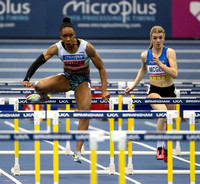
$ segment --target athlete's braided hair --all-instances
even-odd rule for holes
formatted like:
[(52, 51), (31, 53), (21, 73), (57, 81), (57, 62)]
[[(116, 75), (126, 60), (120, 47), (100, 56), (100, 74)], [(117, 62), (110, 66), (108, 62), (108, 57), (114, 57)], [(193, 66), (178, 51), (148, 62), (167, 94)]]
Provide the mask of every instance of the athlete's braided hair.
[(71, 19), (69, 17), (65, 17), (64, 19), (63, 17), (63, 21), (61, 25), (60, 26), (60, 32), (62, 28), (66, 27), (70, 27), (74, 29), (74, 25), (71, 23)]

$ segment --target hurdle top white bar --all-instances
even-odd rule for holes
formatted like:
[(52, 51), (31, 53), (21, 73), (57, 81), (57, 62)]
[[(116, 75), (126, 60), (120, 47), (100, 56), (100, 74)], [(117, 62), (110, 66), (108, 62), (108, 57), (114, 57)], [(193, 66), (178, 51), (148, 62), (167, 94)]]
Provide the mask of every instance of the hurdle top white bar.
[[(112, 131), (111, 134), (111, 140), (114, 141), (120, 141), (120, 138), (125, 137), (127, 141), (142, 141), (140, 140), (147, 141), (166, 141), (170, 140), (175, 141), (192, 141), (192, 140), (196, 141), (200, 141), (200, 131), (181, 131), (177, 132), (173, 131), (160, 132), (154, 131)], [(119, 132), (121, 136), (119, 138)]]
[(149, 111), (145, 111), (141, 112), (124, 110), (120, 111), (116, 110), (110, 111), (71, 111), (57, 111), (53, 110), (55, 111), (47, 111), (47, 118), (53, 118), (51, 119), (58, 118), (76, 118), (80, 119), (81, 118), (125, 118), (123, 119), (132, 118), (138, 119), (151, 118), (167, 118), (170, 113), (171, 116), (169, 117), (174, 118), (178, 118), (178, 111), (153, 111), (155, 110)]
[(15, 119), (31, 118), (40, 119), (44, 119), (46, 114), (46, 111), (16, 111), (18, 112), (14, 111), (12, 112), (10, 111), (0, 111), (0, 119), (12, 119), (13, 117), (13, 119), (17, 118)]
[[(13, 88), (9, 89), (0, 89), (0, 95), (18, 95), (25, 94), (23, 95), (32, 94), (36, 94), (36, 91), (33, 89), (29, 89), (23, 88), (25, 89), (19, 88)], [(180, 94), (181, 96), (186, 95), (191, 95), (193, 96), (200, 95), (200, 90), (196, 89), (179, 89)], [(145, 89), (135, 89), (129, 92), (130, 95), (147, 95), (147, 90)], [(106, 90), (111, 94), (109, 95), (124, 95), (124, 90), (126, 89), (110, 89)], [(101, 90), (91, 89), (91, 94), (101, 95), (102, 93), (102, 91)], [(61, 93), (58, 94), (67, 94), (63, 92)], [(72, 92), (69, 93), (73, 94)], [(53, 92), (52, 94), (54, 94)]]
[(200, 111), (194, 110), (196, 111), (192, 110), (184, 110), (183, 113), (183, 117), (185, 118), (189, 118), (189, 124), (195, 124), (195, 119), (199, 119), (200, 117)]
[[(33, 132), (29, 133), (14, 132), (5, 132), (1, 131), (0, 134), (0, 140), (8, 141), (12, 140), (25, 141), (44, 140), (52, 141), (55, 140), (64, 141), (68, 140), (73, 141), (73, 140), (80, 141), (87, 141), (89, 140), (89, 136), (92, 131), (74, 131), (59, 133), (46, 133), (36, 132), (38, 133)], [(99, 139), (102, 140), (103, 138)], [(103, 134), (102, 132), (101, 135)], [(98, 138), (97, 139), (98, 141)]]
[(5, 98), (0, 98), (0, 105), (5, 105)]
[[(54, 117), (63, 118), (165, 118), (167, 117), (167, 113), (174, 113), (173, 117), (171, 118), (177, 118), (178, 116), (178, 111), (153, 111), (155, 110), (149, 111), (144, 111), (140, 112), (136, 111), (132, 111), (124, 110), (120, 111), (116, 110), (112, 111), (103, 111), (99, 110), (101, 111), (47, 111), (47, 118), (56, 118)], [(41, 118), (41, 119), (45, 117), (45, 111), (20, 111), (16, 112), (6, 111), (0, 111), (0, 118), (3, 119), (22, 118), (32, 118), (36, 117), (37, 118)], [(200, 111), (184, 111), (184, 118), (190, 118), (190, 114), (194, 114), (195, 119), (200, 119)], [(57, 114), (57, 116), (54, 115)]]
[[(105, 135), (103, 132), (95, 131), (75, 131), (56, 133), (34, 133), (36, 132), (29, 133), (13, 132), (15, 131), (10, 132), (6, 132), (0, 131), (0, 141), (10, 141), (14, 140), (23, 141), (34, 141), (38, 140), (43, 141), (43, 140), (54, 141), (52, 140), (64, 141), (68, 140), (69, 141), (89, 141), (96, 139), (94, 143), (98, 141), (102, 141), (105, 139)], [(161, 140), (168, 141), (166, 140), (179, 141), (200, 141), (200, 131), (188, 131), (172, 132), (174, 131), (166, 132), (165, 132), (143, 131), (112, 131), (111, 135), (111, 139), (114, 141), (119, 141), (123, 138), (124, 140), (124, 138), (128, 141), (156, 141)], [(92, 146), (94, 149), (93, 145)]]
[[(174, 83), (176, 87), (189, 88), (196, 87), (200, 87), (200, 82), (174, 82)], [(6, 87), (4, 86), (13, 86), (13, 87), (15, 86), (19, 87), (20, 86), (22, 87), (23, 86), (22, 81), (5, 81), (0, 82), (0, 87), (2, 86)], [(113, 81), (108, 81), (107, 84), (108, 87), (115, 87), (124, 86), (124, 87), (128, 86), (129, 83), (133, 83), (131, 82), (121, 81), (117, 82)], [(92, 86), (101, 86), (101, 82), (99, 81), (92, 81)], [(136, 86), (140, 87), (141, 86), (145, 86), (149, 84), (149, 82), (141, 82)], [(37, 81), (33, 82), (32, 82), (34, 85), (37, 84)]]
[[(136, 98), (132, 98), (132, 104), (142, 105), (149, 104), (176, 104), (193, 105), (199, 105), (200, 103), (200, 98), (193, 97), (183, 98), (150, 98), (138, 97)], [(76, 104), (76, 102), (74, 98), (51, 98), (50, 100), (43, 102), (26, 102), (28, 101), (24, 98), (9, 98), (9, 104), (12, 105), (18, 103), (18, 105), (23, 104)], [(105, 102), (102, 98), (93, 98), (92, 100), (92, 104), (108, 104), (109, 102)], [(131, 98), (129, 97), (124, 97), (123, 100), (127, 105), (127, 103), (125, 99)], [(119, 103), (114, 103), (113, 101), (113, 104), (117, 104)], [(110, 100), (110, 104), (111, 102), (112, 97)], [(117, 99), (116, 101), (118, 102)]]

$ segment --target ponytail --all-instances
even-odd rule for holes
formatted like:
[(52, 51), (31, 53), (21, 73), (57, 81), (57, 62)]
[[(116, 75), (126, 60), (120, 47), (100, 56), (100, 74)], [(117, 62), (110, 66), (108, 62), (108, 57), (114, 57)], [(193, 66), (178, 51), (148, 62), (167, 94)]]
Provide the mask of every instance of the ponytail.
[(148, 49), (149, 49), (149, 50), (153, 48), (153, 44), (151, 42)]

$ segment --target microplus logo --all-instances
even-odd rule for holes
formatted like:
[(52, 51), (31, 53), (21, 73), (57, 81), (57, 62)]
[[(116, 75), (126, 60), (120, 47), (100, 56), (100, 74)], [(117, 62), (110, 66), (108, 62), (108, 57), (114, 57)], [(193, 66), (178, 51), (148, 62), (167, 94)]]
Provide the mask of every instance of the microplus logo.
[(0, 15), (7, 14), (17, 15), (21, 14), (24, 15), (29, 14), (31, 10), (30, 7), (30, 3), (21, 3), (13, 2), (10, 0), (8, 0), (4, 1), (0, 0)]
[(22, 3), (10, 0), (0, 0), (0, 29), (3, 28), (11, 28), (15, 27), (16, 23), (16, 22), (21, 21), (29, 21), (30, 19), (31, 8), (30, 7), (30, 3), (26, 2), (24, 2)]
[(190, 11), (192, 14), (192, 16), (193, 14), (196, 18), (200, 23), (200, 2), (194, 1), (190, 3)]
[[(141, 15), (142, 16), (150, 16), (146, 18), (148, 19), (148, 20), (157, 13), (156, 4), (157, 3), (141, 3), (136, 1), (138, 0), (126, 1), (128, 0), (123, 0), (116, 2), (115, 1), (111, 2), (107, 1), (103, 2), (92, 2), (92, 0), (76, 1), (78, 0), (72, 0), (68, 2), (63, 6), (63, 15), (66, 16), (66, 15), (70, 16), (78, 21), (84, 20), (89, 21), (120, 21), (124, 23), (126, 23), (133, 20), (141, 19)], [(79, 11), (81, 11), (82, 17), (81, 17), (76, 14)], [(76, 16), (72, 17), (73, 15), (69, 15), (72, 11)], [(136, 16), (140, 16), (140, 17), (134, 17)]]

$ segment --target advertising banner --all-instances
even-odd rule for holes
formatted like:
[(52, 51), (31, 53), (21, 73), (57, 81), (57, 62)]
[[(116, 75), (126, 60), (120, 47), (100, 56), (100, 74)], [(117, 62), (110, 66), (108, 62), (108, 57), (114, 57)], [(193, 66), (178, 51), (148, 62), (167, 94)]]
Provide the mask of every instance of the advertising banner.
[(166, 32), (166, 37), (171, 38), (171, 0), (167, 0), (163, 1), (159, 0), (101, 0), (61, 0), (57, 1), (53, 0), (17, 0), (19, 1), (11, 0), (0, 0), (0, 38), (59, 38), (59, 25), (61, 24), (63, 17), (67, 16), (71, 18), (75, 26), (77, 37), (87, 38), (124, 39), (131, 39), (135, 38), (148, 39), (151, 27), (158, 25), (162, 26)]
[(45, 37), (46, 35), (46, 11), (46, 7), (45, 9), (46, 4), (45, 1), (37, 0), (32, 1), (30, 0), (0, 0), (0, 38), (30, 38)]
[(191, 38), (200, 37), (200, 1), (198, 0), (173, 0), (172, 3), (172, 37), (175, 38)]
[(158, 0), (116, 0), (112, 1), (102, 0), (89, 0), (81, 1), (71, 0), (64, 4), (62, 10), (63, 16), (70, 16), (76, 25), (79, 34), (84, 37), (89, 37), (93, 38), (97, 37), (102, 38), (108, 37), (109, 38), (149, 38), (149, 34), (151, 27), (155, 25), (159, 25), (163, 26), (166, 30), (168, 36), (171, 36), (171, 18), (170, 14), (171, 10), (171, 1), (169, 0), (162, 1)]

